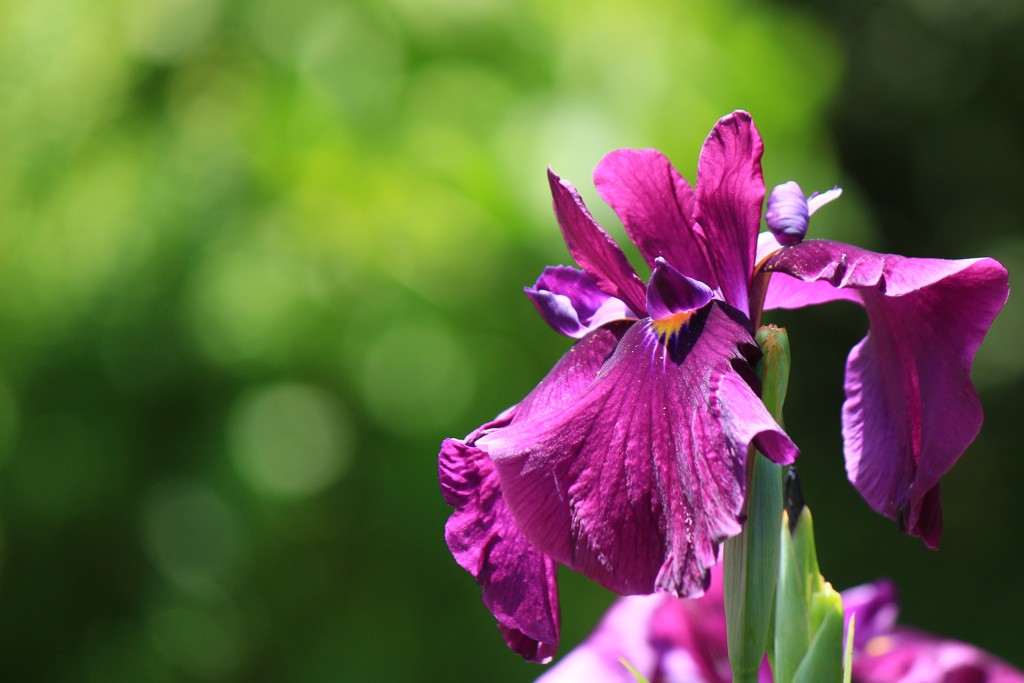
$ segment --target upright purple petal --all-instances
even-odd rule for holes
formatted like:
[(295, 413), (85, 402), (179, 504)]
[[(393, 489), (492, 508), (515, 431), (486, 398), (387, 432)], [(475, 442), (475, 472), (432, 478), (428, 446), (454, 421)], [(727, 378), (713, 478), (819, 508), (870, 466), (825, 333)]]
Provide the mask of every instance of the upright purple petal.
[(549, 169), (548, 174), (556, 216), (568, 248), (574, 259), (604, 292), (625, 302), (630, 308), (638, 313), (644, 313), (644, 284), (629, 263), (621, 249), (614, 241), (593, 219), (575, 188), (569, 183), (561, 179)]
[(753, 269), (757, 236), (759, 229), (765, 189), (760, 162), (763, 151), (762, 141), (748, 112), (738, 111), (719, 120), (704, 143), (698, 163), (695, 220), (706, 237), (712, 269), (717, 275), (717, 283), (726, 301), (749, 317), (748, 288)]
[(688, 329), (667, 347), (659, 341), (648, 318), (631, 326), (593, 383), (560, 408), (519, 420), (482, 438), (477, 444), (491, 455), (497, 467), (503, 492), (520, 528), (538, 549), (616, 592), (629, 595), (660, 590), (683, 596), (700, 595), (706, 587), (709, 568), (716, 564), (719, 542), (741, 530), (739, 520), (744, 494), (744, 462), (752, 442), (776, 462), (791, 462), (798, 451), (748, 385), (751, 359), (758, 354), (741, 315), (715, 302), (692, 316)]
[(533, 286), (524, 288), (525, 292), (545, 320), (555, 330), (570, 337), (581, 338), (594, 329), (616, 320), (635, 319), (640, 317), (620, 300), (610, 296), (599, 289), (593, 279), (583, 271), (567, 266), (546, 267)]
[(936, 547), (942, 532), (939, 480), (950, 469), (978, 433), (982, 420), (981, 406), (969, 377), (976, 350), (1008, 295), (1008, 277), (1005, 268), (992, 259), (957, 260), (913, 259), (876, 253), (829, 241), (808, 241), (776, 251), (763, 268), (772, 274), (766, 305), (794, 307), (838, 299), (858, 301), (867, 311), (871, 331), (852, 351), (847, 362), (843, 430), (847, 470), (850, 480), (875, 510), (897, 520), (908, 533), (921, 537), (929, 547)]
[(655, 268), (655, 258), (662, 257), (682, 272), (713, 287), (718, 286), (714, 272), (710, 267), (702, 232), (694, 226), (695, 192), (663, 154), (653, 149), (638, 150), (620, 149), (607, 154), (594, 171), (594, 182), (599, 194), (614, 210), (623, 223), (630, 238), (637, 246), (651, 268)]
[(549, 661), (557, 648), (560, 621), (559, 617), (555, 562), (532, 546), (519, 530), (503, 499), (494, 466), (487, 455), (470, 444), (448, 438), (442, 445), (439, 460), (439, 475), (442, 492), (447, 503), (455, 508), (446, 525), (445, 532), (446, 541), (456, 561), (473, 576), (481, 587), (483, 602), (495, 617), (509, 647), (529, 661)]

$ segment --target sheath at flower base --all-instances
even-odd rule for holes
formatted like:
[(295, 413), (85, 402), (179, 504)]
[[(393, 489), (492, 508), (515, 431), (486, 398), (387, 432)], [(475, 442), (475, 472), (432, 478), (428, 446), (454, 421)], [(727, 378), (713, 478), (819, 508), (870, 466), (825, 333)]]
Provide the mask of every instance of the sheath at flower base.
[[(614, 603), (592, 634), (538, 679), (538, 683), (636, 683), (636, 678), (620, 661), (624, 659), (651, 683), (728, 683), (732, 680), (728, 657), (724, 604), (719, 586), (721, 574), (716, 572), (709, 592), (697, 600), (680, 600), (667, 595), (623, 597)], [(842, 596), (846, 620), (856, 613), (853, 656), (853, 682), (861, 683), (1024, 683), (1024, 673), (971, 645), (896, 626), (898, 611), (895, 587), (885, 580), (844, 591)], [(766, 661), (759, 673), (760, 683), (772, 683), (772, 673)]]
[(852, 301), (865, 307), (871, 331), (851, 352), (847, 361), (842, 425), (847, 474), (853, 484), (874, 510), (898, 521), (903, 530), (922, 539), (930, 548), (938, 547), (942, 529), (939, 481), (979, 433), (983, 412), (969, 376), (974, 355), (1008, 295), (1008, 275), (1004, 267), (992, 259), (939, 260), (879, 254), (844, 244), (823, 240), (802, 241), (808, 216), (826, 195), (805, 199), (795, 182), (775, 189), (769, 201), (768, 223), (774, 232), (761, 235), (757, 256), (762, 272), (771, 274), (763, 308), (794, 308), (832, 301)]
[[(792, 463), (798, 450), (759, 401), (751, 364), (760, 356), (752, 337), (747, 298), (764, 190), (760, 169), (761, 141), (747, 114), (739, 112), (718, 122), (702, 150), (695, 192), (656, 151), (610, 155), (595, 173), (599, 191), (622, 216), (630, 235), (654, 271), (646, 287), (613, 240), (593, 220), (573, 186), (549, 172), (556, 216), (572, 256), (583, 270), (550, 267), (527, 293), (554, 329), (580, 339), (524, 401), (462, 440), (446, 439), (440, 454), (440, 480), (447, 502), (455, 508), (446, 528), (446, 539), (457, 561), (474, 576), (510, 647), (528, 659), (545, 660), (551, 656), (558, 638), (555, 562), (567, 565), (621, 595), (664, 591), (679, 596), (698, 596), (706, 589), (723, 540), (740, 532), (747, 455), (753, 445), (776, 463)], [(634, 160), (643, 165), (656, 162), (673, 195), (646, 197), (654, 206), (630, 202), (630, 192), (662, 189), (616, 181)]]

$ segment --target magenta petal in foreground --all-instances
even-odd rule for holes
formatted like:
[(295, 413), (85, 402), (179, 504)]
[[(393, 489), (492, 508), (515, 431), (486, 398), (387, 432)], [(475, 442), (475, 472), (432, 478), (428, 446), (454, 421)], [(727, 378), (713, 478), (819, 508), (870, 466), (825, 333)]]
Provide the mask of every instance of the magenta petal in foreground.
[(941, 638), (909, 629), (896, 629), (893, 633), (873, 639), (854, 657), (853, 680), (860, 683), (1024, 683), (1024, 674), (1002, 661), (969, 644)]
[(532, 546), (518, 529), (503, 499), (494, 467), (487, 455), (471, 445), (449, 438), (443, 443), (439, 460), (439, 479), (446, 502), (455, 508), (446, 525), (445, 538), (456, 561), (474, 577), (481, 586), (483, 602), (495, 617), (509, 647), (529, 661), (549, 661), (556, 649), (559, 635), (559, 617), (555, 562)]
[(636, 683), (636, 679), (622, 663), (619, 658), (623, 658), (648, 680), (653, 679), (660, 663), (660, 653), (649, 637), (649, 626), (654, 614), (666, 600), (676, 599), (663, 594), (644, 596), (633, 596), (617, 600), (605, 615), (592, 634), (581, 644), (564, 657), (552, 668), (538, 679), (536, 683)]
[(497, 467), (503, 493), (519, 527), (539, 550), (620, 594), (650, 593), (658, 589), (682, 596), (700, 595), (705, 589), (708, 569), (716, 563), (719, 542), (737, 533), (744, 494), (744, 462), (752, 442), (777, 462), (791, 462), (798, 452), (748, 384), (751, 357), (758, 353), (743, 318), (731, 309), (714, 302), (692, 316), (686, 329), (667, 347), (658, 340), (649, 318), (632, 325), (594, 382), (562, 409), (520, 420), (479, 440), (478, 445), (490, 454)]
[[(619, 598), (590, 636), (539, 679), (537, 683), (635, 683), (635, 679), (619, 661), (622, 657), (653, 683), (729, 683), (732, 679), (728, 658), (725, 610), (721, 592), (710, 592), (697, 600), (679, 600), (666, 595)], [(855, 641), (853, 651), (853, 683), (1024, 683), (1024, 673), (971, 645), (895, 626), (898, 609), (893, 585), (885, 580), (844, 591), (842, 595), (846, 622), (856, 613)], [(772, 683), (772, 674), (766, 657), (758, 675), (760, 683)], [(719, 573), (713, 585), (721, 584)]]
[(897, 520), (908, 533), (921, 537), (929, 547), (937, 547), (942, 531), (939, 482), (976, 436), (982, 423), (981, 406), (969, 377), (974, 355), (1009, 292), (1007, 270), (993, 259), (956, 260), (914, 259), (876, 253), (831, 241), (809, 241), (778, 250), (766, 263), (763, 270), (773, 273), (765, 306), (792, 308), (826, 301), (831, 290), (834, 299), (858, 301), (867, 311), (871, 331), (852, 351), (847, 362), (843, 427), (847, 472), (852, 483), (875, 510)]
[[(729, 683), (732, 679), (727, 650), (727, 638), (721, 566), (717, 565), (713, 573), (711, 587), (701, 598), (682, 600), (666, 594), (623, 597), (614, 603), (590, 636), (538, 679), (537, 683), (636, 683), (636, 679), (622, 663), (623, 658), (651, 683)], [(765, 665), (759, 679), (765, 683), (771, 683), (770, 671)]]

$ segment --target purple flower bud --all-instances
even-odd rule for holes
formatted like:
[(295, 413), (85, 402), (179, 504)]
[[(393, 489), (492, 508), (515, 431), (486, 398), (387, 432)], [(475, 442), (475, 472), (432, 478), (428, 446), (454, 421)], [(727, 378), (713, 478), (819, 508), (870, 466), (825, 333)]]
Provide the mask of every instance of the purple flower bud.
[(772, 191), (767, 202), (766, 222), (778, 242), (783, 245), (789, 245), (798, 243), (803, 240), (807, 232), (809, 217), (808, 203), (802, 190), (796, 182), (790, 181), (784, 184), (776, 186)]

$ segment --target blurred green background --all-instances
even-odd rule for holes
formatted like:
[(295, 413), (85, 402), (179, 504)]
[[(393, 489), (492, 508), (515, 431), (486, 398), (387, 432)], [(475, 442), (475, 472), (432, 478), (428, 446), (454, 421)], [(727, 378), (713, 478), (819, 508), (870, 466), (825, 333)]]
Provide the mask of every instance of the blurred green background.
[[(735, 108), (751, 110), (766, 142), (765, 171), (769, 185), (795, 178), (807, 190), (843, 185), (844, 198), (816, 217), (811, 231), (879, 250), (934, 257), (995, 256), (1017, 274), (1024, 265), (1020, 188), (1024, 182), (1023, 5), (1013, 0), (662, 2), (463, 0), (138, 0), (0, 3), (0, 540), (0, 679), (23, 681), (528, 681), (542, 671), (507, 652), (472, 580), (450, 559), (441, 534), (448, 511), (436, 487), (436, 452), (441, 438), (465, 434), (525, 394), (569, 344), (543, 324), (521, 291), (547, 264), (570, 263), (549, 208), (545, 166), (576, 183), (601, 222), (621, 238), (621, 227), (593, 191), (589, 174), (604, 152), (623, 146), (660, 147), (692, 181), (700, 144), (715, 120)], [(844, 357), (865, 330), (864, 314), (842, 305), (775, 318), (789, 327), (796, 360), (786, 420), (801, 447), (805, 493), (815, 513), (823, 571), (839, 588), (890, 575), (903, 589), (904, 622), (975, 642), (1023, 667), (1020, 497), (1024, 306), (1013, 296), (977, 359), (976, 380), (988, 417), (981, 436), (944, 484), (946, 534), (936, 554), (872, 513), (844, 480), (839, 425)], [(563, 653), (588, 632), (612, 596), (565, 570)]]

